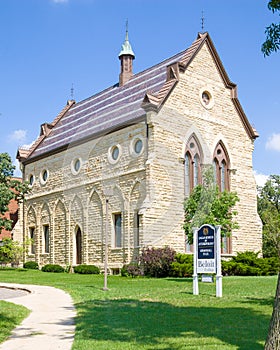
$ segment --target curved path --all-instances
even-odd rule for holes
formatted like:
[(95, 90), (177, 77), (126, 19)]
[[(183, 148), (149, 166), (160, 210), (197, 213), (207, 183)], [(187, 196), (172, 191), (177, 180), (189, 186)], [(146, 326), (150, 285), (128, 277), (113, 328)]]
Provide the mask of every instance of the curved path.
[[(25, 306), (31, 311), (30, 315), (17, 327), (13, 331), (9, 339), (0, 345), (0, 350), (29, 350), (33, 349), (44, 350), (52, 350), (57, 349), (66, 350), (71, 349), (75, 333), (75, 328), (74, 319), (76, 315), (75, 309), (70, 295), (59, 289), (52, 287), (31, 285), (27, 285), (0, 283), (0, 287), (7, 287), (5, 288), (0, 288), (0, 299)], [(21, 289), (30, 291), (30, 293), (22, 293)], [(15, 289), (14, 292), (18, 291), (16, 297), (11, 289)]]

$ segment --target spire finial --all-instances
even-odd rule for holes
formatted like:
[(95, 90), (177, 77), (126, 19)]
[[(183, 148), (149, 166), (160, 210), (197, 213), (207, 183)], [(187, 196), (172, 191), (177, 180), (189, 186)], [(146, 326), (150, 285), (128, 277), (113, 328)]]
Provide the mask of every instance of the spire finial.
[(204, 31), (204, 26), (205, 22), (204, 11), (202, 10), (201, 24), (202, 34)]
[(125, 40), (128, 41), (129, 41), (128, 36), (128, 18), (126, 21), (126, 33)]
[(125, 40), (122, 46), (121, 51), (119, 54), (119, 57), (123, 55), (130, 55), (134, 58), (135, 56), (130, 43), (129, 44), (128, 31), (128, 20), (126, 20), (126, 31)]
[(74, 87), (72, 82), (71, 91), (70, 89), (71, 94), (71, 98), (73, 101), (74, 97)]

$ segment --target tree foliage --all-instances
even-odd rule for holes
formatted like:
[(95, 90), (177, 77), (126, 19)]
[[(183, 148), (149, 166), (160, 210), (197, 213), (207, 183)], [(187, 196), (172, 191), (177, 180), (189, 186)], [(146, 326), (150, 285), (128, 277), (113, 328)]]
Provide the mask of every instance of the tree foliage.
[(17, 266), (18, 266), (23, 257), (23, 254), (27, 252), (28, 250), (29, 245), (31, 244), (31, 240), (27, 239), (24, 244), (21, 243), (17, 241), (15, 241), (9, 238), (4, 238), (0, 247), (0, 263), (5, 265), (9, 263), (11, 263)]
[(15, 167), (12, 163), (10, 156), (6, 153), (0, 153), (0, 233), (2, 229), (12, 230), (12, 221), (8, 219), (3, 216), (8, 210), (8, 206), (11, 200), (14, 199), (19, 202), (23, 201), (24, 196), (29, 190), (29, 186), (26, 184), (12, 178), (14, 173)]
[[(261, 49), (264, 55), (264, 56), (268, 56), (273, 52), (277, 52), (280, 48), (280, 23), (272, 23), (272, 24), (265, 28), (266, 39), (265, 41), (262, 45)], [(275, 13), (280, 10), (280, 0), (270, 0), (268, 3), (268, 9)]]
[(185, 214), (184, 229), (188, 238), (189, 243), (193, 242), (193, 227), (199, 227), (204, 224), (209, 224), (214, 226), (221, 225), (221, 232), (222, 236), (230, 235), (232, 230), (239, 227), (237, 221), (234, 220), (238, 212), (234, 209), (235, 205), (239, 200), (237, 193), (226, 191), (220, 192), (217, 185), (215, 183), (213, 173), (213, 169), (209, 167), (205, 172), (203, 176), (203, 184), (195, 187), (189, 197), (185, 201), (184, 206)]
[[(260, 189), (258, 199), (258, 211), (263, 224), (263, 230), (264, 254), (268, 255), (277, 255), (280, 259), (280, 175), (271, 175), (263, 188)], [(279, 332), (280, 326), (280, 274), (279, 272), (272, 316), (271, 318), (269, 330), (265, 346), (265, 350), (280, 350), (280, 344)]]
[(263, 188), (260, 189), (258, 197), (258, 212), (263, 224), (263, 255), (267, 257), (274, 256), (280, 256), (280, 175), (271, 175), (268, 180), (265, 184)]

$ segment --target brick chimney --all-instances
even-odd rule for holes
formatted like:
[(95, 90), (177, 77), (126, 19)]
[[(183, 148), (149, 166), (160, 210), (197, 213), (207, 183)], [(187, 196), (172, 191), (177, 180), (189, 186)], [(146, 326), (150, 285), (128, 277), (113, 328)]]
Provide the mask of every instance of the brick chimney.
[(124, 43), (122, 45), (121, 52), (120, 50), (119, 56), (118, 56), (121, 62), (121, 71), (119, 77), (119, 86), (123, 86), (133, 75), (133, 61), (135, 57), (134, 53), (128, 39), (128, 27), (126, 24), (126, 34)]

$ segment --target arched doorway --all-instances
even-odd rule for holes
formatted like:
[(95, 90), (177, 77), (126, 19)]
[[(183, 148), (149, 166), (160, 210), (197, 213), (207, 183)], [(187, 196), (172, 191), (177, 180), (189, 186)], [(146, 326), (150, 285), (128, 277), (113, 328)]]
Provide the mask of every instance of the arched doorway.
[(75, 238), (74, 246), (75, 246), (74, 254), (74, 258), (75, 264), (74, 265), (78, 264), (77, 265), (82, 263), (82, 235), (80, 227), (78, 227), (76, 231)]

